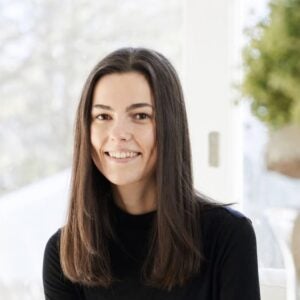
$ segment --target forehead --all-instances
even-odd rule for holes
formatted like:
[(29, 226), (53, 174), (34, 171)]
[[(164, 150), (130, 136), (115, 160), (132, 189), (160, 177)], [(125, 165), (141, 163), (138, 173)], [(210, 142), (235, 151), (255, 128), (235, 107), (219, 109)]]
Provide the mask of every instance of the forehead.
[(111, 104), (126, 103), (140, 101), (152, 104), (153, 102), (152, 92), (149, 84), (145, 76), (140, 73), (136, 72), (128, 72), (124, 73), (114, 73), (103, 76), (96, 84), (94, 89), (93, 98), (93, 103), (96, 104), (100, 102), (103, 104)]

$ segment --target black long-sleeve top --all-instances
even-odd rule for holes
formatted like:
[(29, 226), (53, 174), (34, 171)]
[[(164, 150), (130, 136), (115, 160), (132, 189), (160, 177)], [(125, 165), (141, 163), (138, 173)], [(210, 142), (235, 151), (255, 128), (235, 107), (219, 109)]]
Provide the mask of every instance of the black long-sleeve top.
[(155, 288), (147, 287), (141, 283), (138, 276), (143, 257), (145, 257), (147, 238), (156, 211), (138, 215), (132, 215), (113, 205), (117, 216), (116, 231), (124, 246), (124, 251), (117, 247), (111, 249), (112, 269), (125, 280), (115, 283), (109, 290), (102, 287), (88, 287), (69, 281), (63, 274), (60, 263), (59, 254), (59, 245), (60, 229), (49, 239), (45, 248), (43, 267), (43, 281), (45, 297), (48, 300), (151, 300), (246, 300), (259, 300), (260, 296), (258, 272), (256, 240), (255, 233), (250, 219), (234, 209), (227, 207), (218, 207), (203, 212), (201, 220), (203, 250), (205, 256), (208, 260), (200, 273), (191, 280), (183, 287), (176, 287), (169, 292)]

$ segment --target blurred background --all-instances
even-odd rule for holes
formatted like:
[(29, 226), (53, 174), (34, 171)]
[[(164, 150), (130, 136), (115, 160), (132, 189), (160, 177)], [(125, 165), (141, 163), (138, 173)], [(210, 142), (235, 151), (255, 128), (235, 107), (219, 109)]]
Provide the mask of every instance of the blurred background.
[(112, 0), (91, 1), (85, 0), (0, 0), (0, 235), (0, 298), (5, 300), (18, 299), (43, 299), (42, 280), (42, 263), (44, 247), (49, 237), (64, 224), (68, 199), (70, 172), (72, 157), (73, 127), (75, 113), (84, 81), (92, 67), (105, 55), (111, 51), (124, 46), (140, 46), (152, 48), (164, 54), (173, 63), (182, 81), (188, 113), (193, 155), (194, 180), (197, 188), (215, 199), (225, 202), (237, 202), (236, 208), (245, 213), (252, 221), (256, 232), (261, 283), (264, 299), (287, 299), (287, 283), (288, 273), (279, 239), (266, 212), (271, 208), (299, 207), (300, 180), (266, 168), (265, 156), (270, 130), (269, 126), (252, 113), (250, 97), (239, 92), (247, 69), (243, 67), (243, 49), (250, 44), (251, 37), (245, 32), (260, 22), (269, 20), (270, 10), (267, 0), (226, 0), (222, 1), (170, 0)]

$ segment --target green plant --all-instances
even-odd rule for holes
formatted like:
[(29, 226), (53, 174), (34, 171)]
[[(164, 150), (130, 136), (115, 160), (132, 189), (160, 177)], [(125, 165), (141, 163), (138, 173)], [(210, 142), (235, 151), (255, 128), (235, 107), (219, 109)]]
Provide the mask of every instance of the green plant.
[(300, 0), (274, 0), (269, 3), (269, 14), (267, 18), (258, 23), (255, 27), (248, 29), (247, 33), (250, 39), (243, 52), (244, 78), (240, 87), (243, 96), (250, 100), (252, 113), (271, 128), (276, 129), (288, 124), (300, 124)]

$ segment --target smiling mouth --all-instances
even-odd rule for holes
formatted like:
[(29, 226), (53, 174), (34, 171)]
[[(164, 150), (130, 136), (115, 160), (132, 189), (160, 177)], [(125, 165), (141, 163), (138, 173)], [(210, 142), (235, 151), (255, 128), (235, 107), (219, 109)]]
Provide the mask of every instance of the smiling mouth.
[[(106, 155), (110, 157), (117, 158), (132, 158), (132, 156), (121, 157), (118, 157), (110, 155), (109, 152), (104, 152), (105, 154)], [(136, 152), (137, 155), (134, 155), (133, 157), (140, 155), (142, 154), (140, 152)]]
[(110, 156), (108, 152), (104, 152), (108, 159), (115, 162), (126, 162), (131, 161), (135, 159), (141, 155), (141, 153), (139, 152), (137, 152), (137, 155), (131, 157), (131, 156), (124, 157), (120, 157)]

